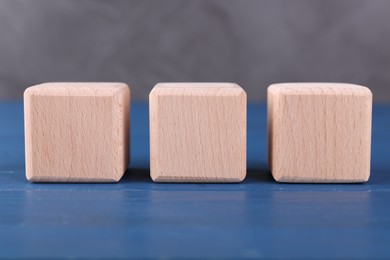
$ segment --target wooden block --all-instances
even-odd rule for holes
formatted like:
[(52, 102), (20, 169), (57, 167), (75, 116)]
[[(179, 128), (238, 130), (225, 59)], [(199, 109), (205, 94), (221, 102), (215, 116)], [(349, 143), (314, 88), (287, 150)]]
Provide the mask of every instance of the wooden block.
[(239, 85), (231, 83), (158, 83), (150, 93), (150, 118), (151, 178), (157, 182), (240, 182), (246, 177), (246, 93)]
[(24, 93), (26, 162), (26, 178), (33, 182), (117, 182), (123, 176), (129, 161), (129, 114), (130, 92), (128, 86), (123, 83), (46, 83), (28, 88)]
[(372, 93), (368, 88), (356, 85), (337, 83), (286, 83), (271, 85), (268, 89), (268, 132), (269, 162), (274, 179), (280, 182), (347, 183), (354, 182), (366, 182), (369, 178), (370, 172)]

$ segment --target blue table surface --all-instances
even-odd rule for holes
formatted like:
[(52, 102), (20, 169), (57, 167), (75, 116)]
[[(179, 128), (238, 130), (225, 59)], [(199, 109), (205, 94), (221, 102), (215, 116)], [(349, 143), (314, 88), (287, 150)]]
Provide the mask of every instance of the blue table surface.
[(373, 118), (371, 178), (367, 184), (276, 184), (267, 168), (266, 139), (266, 108), (264, 104), (250, 104), (248, 110), (248, 176), (241, 184), (154, 184), (149, 177), (149, 149), (148, 106), (145, 102), (132, 104), (131, 119), (131, 164), (122, 180), (115, 184), (31, 184), (25, 178), (23, 114), (23, 104), (19, 102), (0, 102), (0, 257), (74, 257), (78, 258), (91, 257), (148, 257), (181, 258), (185, 257), (202, 258), (221, 257), (236, 258), (245, 257), (288, 258), (390, 258), (390, 106), (374, 106)]

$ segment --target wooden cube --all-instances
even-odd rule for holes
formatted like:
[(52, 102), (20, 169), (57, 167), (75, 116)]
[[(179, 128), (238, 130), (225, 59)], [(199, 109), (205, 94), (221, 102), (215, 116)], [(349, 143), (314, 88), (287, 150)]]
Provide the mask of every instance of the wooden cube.
[(158, 83), (150, 93), (150, 150), (151, 178), (157, 182), (240, 182), (246, 177), (246, 93), (239, 85), (231, 83)]
[(123, 176), (129, 161), (129, 114), (130, 92), (128, 86), (123, 83), (47, 83), (27, 88), (24, 94), (26, 163), (26, 178), (33, 182), (117, 182)]
[(269, 162), (274, 180), (281, 182), (346, 183), (359, 182), (366, 182), (369, 178), (370, 172), (372, 100), (372, 93), (368, 88), (358, 85), (335, 83), (286, 83), (271, 85), (268, 89), (268, 108)]

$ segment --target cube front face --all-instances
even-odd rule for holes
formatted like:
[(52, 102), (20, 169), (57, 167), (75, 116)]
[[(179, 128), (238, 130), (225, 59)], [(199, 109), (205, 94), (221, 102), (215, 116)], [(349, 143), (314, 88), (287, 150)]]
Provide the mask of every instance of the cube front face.
[(156, 85), (150, 95), (150, 118), (151, 176), (154, 181), (161, 182), (240, 182), (246, 177), (246, 95), (243, 89), (236, 84), (220, 83), (165, 83)]
[(298, 83), (294, 84), (278, 84), (270, 86), (268, 90), (269, 163), (275, 180), (282, 182), (364, 182), (368, 180), (370, 173), (371, 127), (372, 94), (369, 89), (361, 86), (347, 84), (325, 83)]
[(114, 182), (120, 179), (127, 167), (129, 159), (129, 107), (130, 93), (127, 85), (119, 83), (48, 83), (28, 88), (25, 93), (25, 124), (26, 146), (26, 176), (30, 181), (39, 182)]

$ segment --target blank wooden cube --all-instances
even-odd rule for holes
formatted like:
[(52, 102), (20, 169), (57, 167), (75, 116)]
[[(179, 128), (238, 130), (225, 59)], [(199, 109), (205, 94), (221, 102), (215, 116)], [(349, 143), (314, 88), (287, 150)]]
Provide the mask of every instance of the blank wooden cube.
[(150, 150), (151, 178), (157, 182), (240, 182), (246, 177), (246, 93), (239, 85), (231, 83), (158, 83), (150, 93)]
[(268, 89), (268, 108), (269, 162), (274, 180), (281, 182), (347, 183), (358, 182), (365, 182), (369, 179), (370, 173), (372, 95), (367, 87), (349, 84), (333, 83), (285, 83), (271, 85)]
[(26, 176), (28, 180), (35, 182), (117, 182), (123, 176), (129, 161), (129, 114), (130, 92), (128, 86), (123, 83), (46, 83), (28, 88), (24, 93), (26, 164)]

